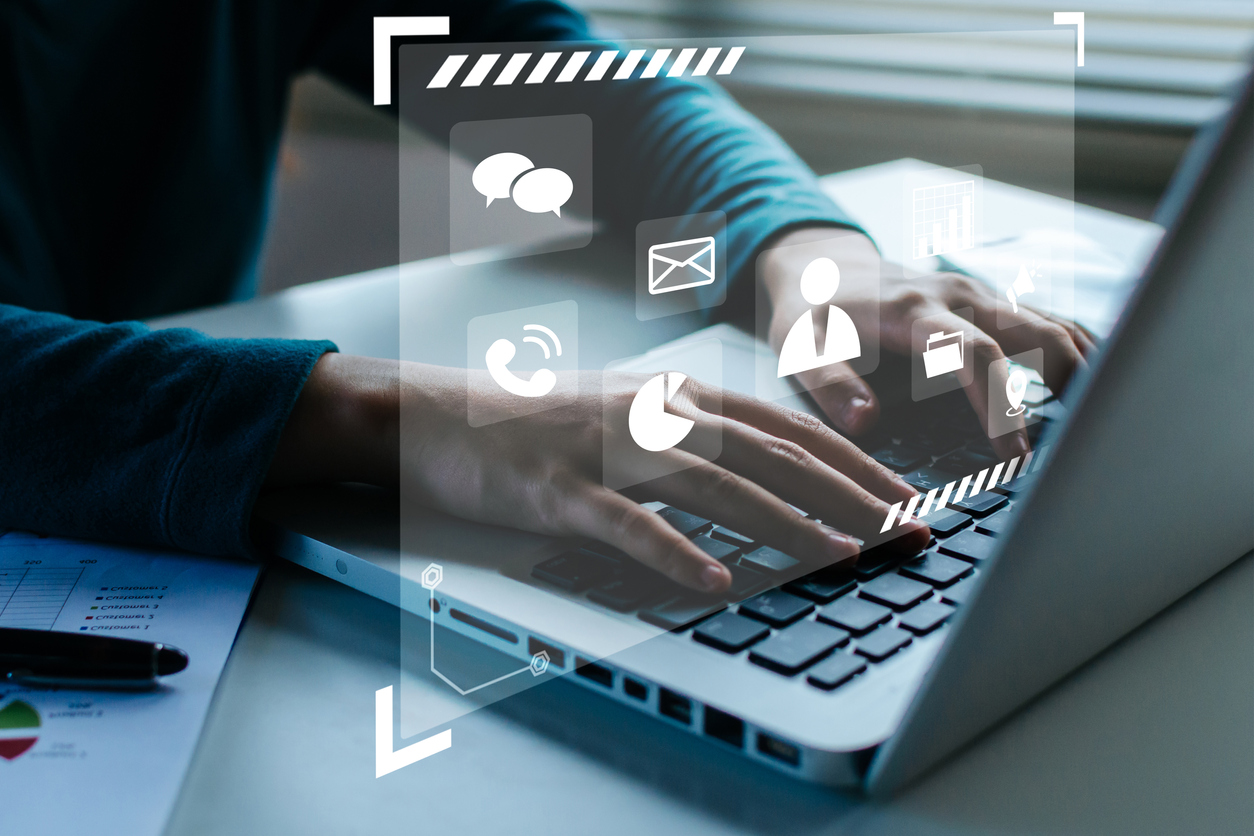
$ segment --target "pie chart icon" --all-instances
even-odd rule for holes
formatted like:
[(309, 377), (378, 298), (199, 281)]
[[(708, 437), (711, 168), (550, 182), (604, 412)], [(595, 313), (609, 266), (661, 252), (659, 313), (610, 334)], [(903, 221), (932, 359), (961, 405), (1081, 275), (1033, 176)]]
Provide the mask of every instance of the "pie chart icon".
[(628, 418), (629, 431), (634, 441), (643, 449), (653, 452), (660, 452), (674, 447), (684, 439), (695, 425), (693, 420), (668, 412), (666, 408), (688, 377), (675, 371), (657, 375), (644, 384), (633, 399)]

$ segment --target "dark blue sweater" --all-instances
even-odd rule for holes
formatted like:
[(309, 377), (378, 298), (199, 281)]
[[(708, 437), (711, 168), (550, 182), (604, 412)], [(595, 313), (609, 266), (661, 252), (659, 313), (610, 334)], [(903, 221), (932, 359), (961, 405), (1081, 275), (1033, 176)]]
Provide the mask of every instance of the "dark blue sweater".
[[(187, 330), (151, 331), (132, 320), (250, 296), (290, 83), (302, 71), (318, 68), (368, 98), (372, 85), (371, 36), (374, 15), (450, 15), (454, 42), (588, 39), (579, 15), (549, 0), (75, 0), (20, 0), (0, 5), (0, 449), (0, 525), (56, 534), (176, 547), (213, 554), (247, 554), (249, 516), (285, 422), (307, 375), (331, 342), (214, 340)], [(801, 162), (776, 137), (711, 86), (663, 79), (624, 87), (618, 99), (601, 101), (633, 127), (597, 149), (597, 182), (613, 188), (614, 172), (635, 173), (621, 188), (656, 218), (720, 209), (728, 214), (729, 274), (743, 273), (766, 238), (789, 226), (844, 221)]]

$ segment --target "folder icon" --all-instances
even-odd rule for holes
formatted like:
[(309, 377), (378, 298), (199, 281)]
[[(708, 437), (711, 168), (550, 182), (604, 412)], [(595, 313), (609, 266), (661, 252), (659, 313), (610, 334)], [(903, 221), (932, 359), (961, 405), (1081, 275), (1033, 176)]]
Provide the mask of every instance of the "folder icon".
[(927, 339), (923, 358), (926, 377), (930, 379), (939, 375), (961, 370), (964, 365), (964, 334), (960, 331), (949, 333), (939, 332), (931, 334)]
[(715, 261), (715, 240), (712, 236), (654, 245), (648, 249), (648, 292), (653, 295), (698, 287), (711, 284), (716, 280)]

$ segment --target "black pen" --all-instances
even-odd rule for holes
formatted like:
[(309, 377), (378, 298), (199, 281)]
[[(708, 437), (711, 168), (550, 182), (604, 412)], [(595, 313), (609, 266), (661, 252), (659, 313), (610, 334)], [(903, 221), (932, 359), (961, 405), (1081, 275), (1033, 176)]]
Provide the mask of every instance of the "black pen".
[(180, 672), (187, 667), (189, 657), (182, 651), (166, 645), (108, 636), (8, 628), (0, 628), (0, 683), (33, 687), (96, 688), (131, 690), (143, 690), (155, 687), (158, 677)]

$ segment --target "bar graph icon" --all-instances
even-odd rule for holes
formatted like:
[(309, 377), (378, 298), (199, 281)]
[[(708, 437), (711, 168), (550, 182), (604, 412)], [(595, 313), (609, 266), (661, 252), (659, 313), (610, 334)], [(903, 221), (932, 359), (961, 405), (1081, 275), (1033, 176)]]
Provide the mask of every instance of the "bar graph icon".
[(940, 185), (922, 187), (913, 189), (912, 221), (913, 237), (913, 257), (917, 259), (975, 248), (975, 183), (973, 179)]

